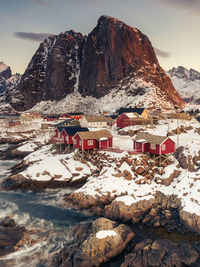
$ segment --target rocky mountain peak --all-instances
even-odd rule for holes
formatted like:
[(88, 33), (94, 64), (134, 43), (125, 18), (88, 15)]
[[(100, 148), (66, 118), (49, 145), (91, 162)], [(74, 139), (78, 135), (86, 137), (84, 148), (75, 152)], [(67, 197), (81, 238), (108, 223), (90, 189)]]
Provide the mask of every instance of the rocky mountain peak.
[(192, 68), (188, 70), (188, 69), (182, 66), (178, 66), (177, 68), (174, 67), (167, 72), (169, 73), (171, 77), (174, 76), (178, 78), (192, 81), (199, 80), (200, 80), (200, 72), (197, 71), (193, 69)]
[[(134, 95), (138, 92), (139, 96), (145, 92), (146, 85), (155, 89), (156, 93), (163, 97), (166, 102), (170, 102), (174, 106), (181, 107), (185, 104), (174, 88), (169, 78), (160, 66), (151, 43), (147, 36), (137, 29), (130, 26), (115, 18), (108, 16), (101, 16), (92, 32), (85, 36), (72, 30), (56, 35), (50, 36), (41, 43), (38, 49), (32, 58), (16, 90), (15, 100), (11, 105), (18, 110), (26, 110), (31, 108), (38, 103), (42, 101), (54, 100), (58, 101), (75, 92), (79, 92), (82, 97), (91, 96), (97, 99), (103, 97), (112, 92), (116, 88), (126, 95), (125, 88), (130, 94)], [(138, 83), (138, 79), (141, 79), (141, 86), (133, 90), (132, 85)]]
[(12, 75), (10, 67), (8, 66), (2, 61), (1, 63), (0, 61), (0, 77), (3, 78), (7, 79), (11, 77)]

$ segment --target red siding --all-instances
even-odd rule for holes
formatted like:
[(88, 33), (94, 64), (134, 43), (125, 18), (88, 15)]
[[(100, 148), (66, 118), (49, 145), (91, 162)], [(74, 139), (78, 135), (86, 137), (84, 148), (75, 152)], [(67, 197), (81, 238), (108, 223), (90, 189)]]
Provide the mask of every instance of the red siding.
[(105, 148), (112, 147), (112, 143), (113, 139), (112, 141), (113, 138), (108, 138), (108, 140), (100, 140), (99, 143), (99, 148)]
[(9, 126), (12, 127), (14, 126), (21, 125), (21, 122), (19, 121), (15, 121), (17, 122), (9, 122)]
[[(94, 139), (90, 139), (88, 140), (84, 140), (83, 145), (84, 143), (83, 148), (84, 149), (98, 149), (99, 148), (99, 144), (98, 140)], [(88, 145), (88, 141), (93, 141), (93, 145)]]
[(126, 127), (127, 125), (128, 127), (128, 123), (127, 119), (130, 119), (124, 114), (123, 114), (119, 116), (116, 121), (117, 125), (117, 127), (122, 128)]
[[(173, 153), (175, 152), (175, 144), (169, 137), (164, 143), (160, 145), (156, 144), (155, 149), (152, 149), (150, 143), (143, 143), (143, 152), (147, 152), (158, 155), (161, 155)], [(133, 150), (140, 153), (141, 151), (142, 153), (142, 143), (138, 142), (134, 140), (133, 145)], [(162, 150), (163, 146), (164, 144), (165, 146), (165, 150)]]
[[(165, 142), (160, 145), (156, 145), (156, 149), (154, 150), (150, 148), (149, 147), (149, 152), (157, 155), (161, 155), (173, 153), (175, 152), (175, 143), (169, 138), (167, 138)], [(163, 145), (165, 145), (165, 150), (162, 149)]]
[(75, 119), (79, 120), (84, 116), (82, 115), (70, 115), (66, 113), (67, 114), (64, 114), (60, 117), (63, 118)]
[(161, 146), (161, 154), (168, 154), (176, 152), (175, 151), (175, 144), (169, 137), (163, 144), (165, 145), (166, 149), (164, 150), (163, 151)]
[[(74, 137), (74, 140), (76, 140), (76, 144), (74, 141), (73, 143), (75, 148), (83, 149), (82, 148), (82, 140), (78, 134), (77, 133)], [(80, 143), (81, 140), (81, 145)]]
[(127, 115), (123, 114), (121, 115), (117, 118), (117, 127), (122, 128), (130, 126), (139, 125), (143, 124), (142, 123), (141, 121), (134, 121), (134, 119), (131, 120)]

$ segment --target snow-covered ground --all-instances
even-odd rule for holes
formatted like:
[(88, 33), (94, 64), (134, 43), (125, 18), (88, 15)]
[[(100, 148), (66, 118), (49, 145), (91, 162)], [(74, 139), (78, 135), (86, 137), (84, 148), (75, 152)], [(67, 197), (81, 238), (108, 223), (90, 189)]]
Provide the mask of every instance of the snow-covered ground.
[[(66, 181), (79, 179), (85, 175), (90, 175), (85, 185), (74, 192), (96, 197), (109, 194), (116, 197), (116, 201), (122, 201), (129, 205), (134, 202), (145, 199), (147, 200), (154, 197), (153, 195), (158, 191), (162, 192), (166, 195), (170, 195), (175, 194), (181, 201), (184, 211), (193, 212), (200, 216), (200, 167), (192, 172), (187, 169), (181, 168), (178, 161), (172, 156), (171, 157), (173, 163), (165, 167), (156, 167), (160, 171), (154, 174), (153, 180), (144, 181), (144, 176), (140, 175), (135, 176), (135, 171), (130, 164), (125, 161), (119, 164), (123, 158), (127, 158), (135, 162), (136, 167), (144, 167), (144, 154), (129, 155), (126, 151), (122, 153), (107, 152), (103, 151), (99, 152), (99, 159), (102, 153), (107, 156), (107, 160), (101, 160), (103, 166), (97, 178), (93, 175), (97, 167), (89, 161), (81, 161), (74, 157), (77, 152), (73, 152), (66, 154), (55, 154), (52, 145), (45, 145), (29, 155), (24, 159), (29, 165), (26, 170), (20, 173), (26, 178), (41, 181), (55, 179)], [(185, 131), (177, 136), (176, 134), (170, 136), (176, 143), (176, 147), (184, 146), (184, 155), (193, 157), (199, 155), (200, 147), (200, 135), (197, 131), (200, 127), (200, 123), (193, 121), (178, 120), (162, 120), (158, 125), (150, 126), (142, 126), (143, 130), (153, 134), (166, 136), (167, 133), (172, 133), (178, 126)], [(118, 136), (115, 131), (113, 142), (115, 148), (131, 151), (133, 146), (133, 137), (127, 136)], [(179, 176), (173, 180), (169, 187), (157, 182), (160, 180), (164, 180), (168, 178), (173, 174), (176, 169), (180, 171)], [(36, 149), (31, 144), (32, 141), (30, 141), (19, 148), (21, 150)], [(125, 171), (128, 171), (133, 178), (127, 179), (123, 176), (116, 175)], [(141, 129), (141, 126), (134, 126), (123, 129), (125, 130), (135, 129)]]
[(145, 82), (141, 79), (137, 79), (132, 78), (124, 85), (124, 80), (121, 81), (116, 88), (112, 89), (112, 91), (103, 97), (97, 99), (91, 96), (83, 97), (77, 92), (67, 95), (63, 100), (59, 101), (42, 101), (34, 106), (30, 111), (36, 112), (49, 113), (62, 113), (67, 111), (70, 112), (79, 110), (80, 111), (92, 114), (98, 113), (104, 111), (108, 112), (113, 111), (121, 107), (131, 106), (132, 104), (143, 107), (145, 102), (145, 106), (151, 109), (173, 109), (174, 107), (172, 103), (168, 101), (164, 94), (160, 92), (160, 89), (155, 87), (150, 83)]

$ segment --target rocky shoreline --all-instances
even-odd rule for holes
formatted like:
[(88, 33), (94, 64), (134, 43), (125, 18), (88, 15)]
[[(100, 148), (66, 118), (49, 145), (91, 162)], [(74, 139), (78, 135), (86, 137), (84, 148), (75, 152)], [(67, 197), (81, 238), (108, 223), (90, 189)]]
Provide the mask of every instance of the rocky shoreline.
[[(196, 242), (179, 240), (173, 241), (162, 238), (155, 234), (154, 238), (146, 238), (145, 230), (140, 225), (140, 233), (138, 236), (138, 232), (134, 233), (130, 226), (101, 217), (91, 223), (81, 224), (73, 229), (73, 235), (71, 241), (64, 246), (60, 251), (53, 256), (48, 265), (49, 267), (70, 266), (78, 267), (91, 266), (115, 266), (126, 267), (139, 266), (143, 267), (154, 266), (199, 266), (194, 264), (199, 264), (200, 260)], [(142, 231), (144, 236), (142, 238)]]
[(28, 230), (24, 227), (19, 227), (21, 226), (16, 225), (16, 223), (12, 218), (8, 217), (5, 217), (0, 219), (0, 257), (4, 256), (13, 252), (17, 251), (22, 248), (26, 246), (32, 246), (36, 243), (40, 241), (36, 236), (37, 232), (36, 230)]
[[(95, 215), (103, 217), (89, 224), (81, 225), (74, 229), (73, 240), (57, 253), (53, 257), (48, 266), (92, 266), (104, 266), (114, 259), (118, 262), (116, 266), (126, 267), (131, 266), (190, 266), (199, 261), (199, 253), (200, 237), (196, 236), (198, 244), (187, 241), (181, 243), (162, 238), (158, 239), (146, 238), (140, 239), (134, 238), (135, 234), (129, 226), (134, 225), (144, 227), (150, 231), (152, 229), (158, 230), (163, 227), (167, 233), (177, 232), (183, 235), (188, 235), (188, 230), (198, 233), (200, 232), (200, 217), (195, 214), (186, 212), (182, 208), (180, 199), (175, 195), (166, 195), (159, 191), (155, 194), (150, 195), (145, 198), (134, 202), (132, 197), (126, 193), (117, 196), (109, 193), (105, 194), (99, 194), (95, 196), (87, 195), (82, 192), (74, 192), (67, 194), (64, 198), (65, 207), (82, 210), (86, 210)], [(90, 175), (86, 175), (79, 179), (66, 182), (53, 179), (46, 181), (39, 181), (23, 177), (20, 173), (28, 167), (27, 162), (23, 160), (12, 168), (12, 173), (1, 185), (4, 190), (27, 190), (40, 191), (49, 188), (57, 188), (68, 187), (79, 188), (85, 184)], [(97, 180), (105, 165), (103, 159), (108, 159), (102, 154), (96, 169), (93, 173)], [(98, 231), (113, 231), (117, 233), (115, 239), (112, 235), (99, 240), (95, 237)], [(147, 165), (142, 167), (134, 167), (135, 174), (142, 174), (145, 179), (151, 181), (151, 177), (145, 178), (149, 174), (146, 171)], [(117, 163), (119, 168), (124, 162), (129, 165), (138, 163), (135, 161), (131, 161), (126, 156)], [(173, 173), (173, 177), (162, 180), (167, 187), (179, 174)], [(121, 175), (127, 180), (131, 180), (130, 173), (124, 171)], [(88, 160), (95, 163), (97, 155), (95, 155)], [(122, 253), (124, 261), (115, 259)], [(107, 163), (111, 164), (114, 160), (110, 157)], [(126, 203), (128, 197), (132, 199), (128, 199), (129, 204)], [(152, 167), (158, 172), (158, 168)], [(162, 182), (160, 178), (157, 183)], [(116, 230), (119, 226), (120, 231)], [(20, 156), (24, 157), (22, 152)], [(177, 158), (180, 158), (178, 153)]]

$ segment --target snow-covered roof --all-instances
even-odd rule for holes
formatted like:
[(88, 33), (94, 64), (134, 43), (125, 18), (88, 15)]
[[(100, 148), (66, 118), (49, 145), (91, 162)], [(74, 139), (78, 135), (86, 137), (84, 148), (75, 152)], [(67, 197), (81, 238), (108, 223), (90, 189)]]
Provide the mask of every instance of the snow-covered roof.
[(144, 133), (140, 133), (136, 136), (135, 140), (141, 142), (141, 140), (144, 140), (148, 142), (149, 143), (159, 144), (163, 143), (163, 141), (168, 137), (166, 136), (153, 135), (145, 132)]
[(92, 139), (96, 139), (99, 140), (101, 138), (111, 138), (113, 137), (109, 131), (107, 130), (99, 130), (99, 131), (83, 132), (78, 132), (77, 135), (78, 133), (80, 137), (84, 140)]

